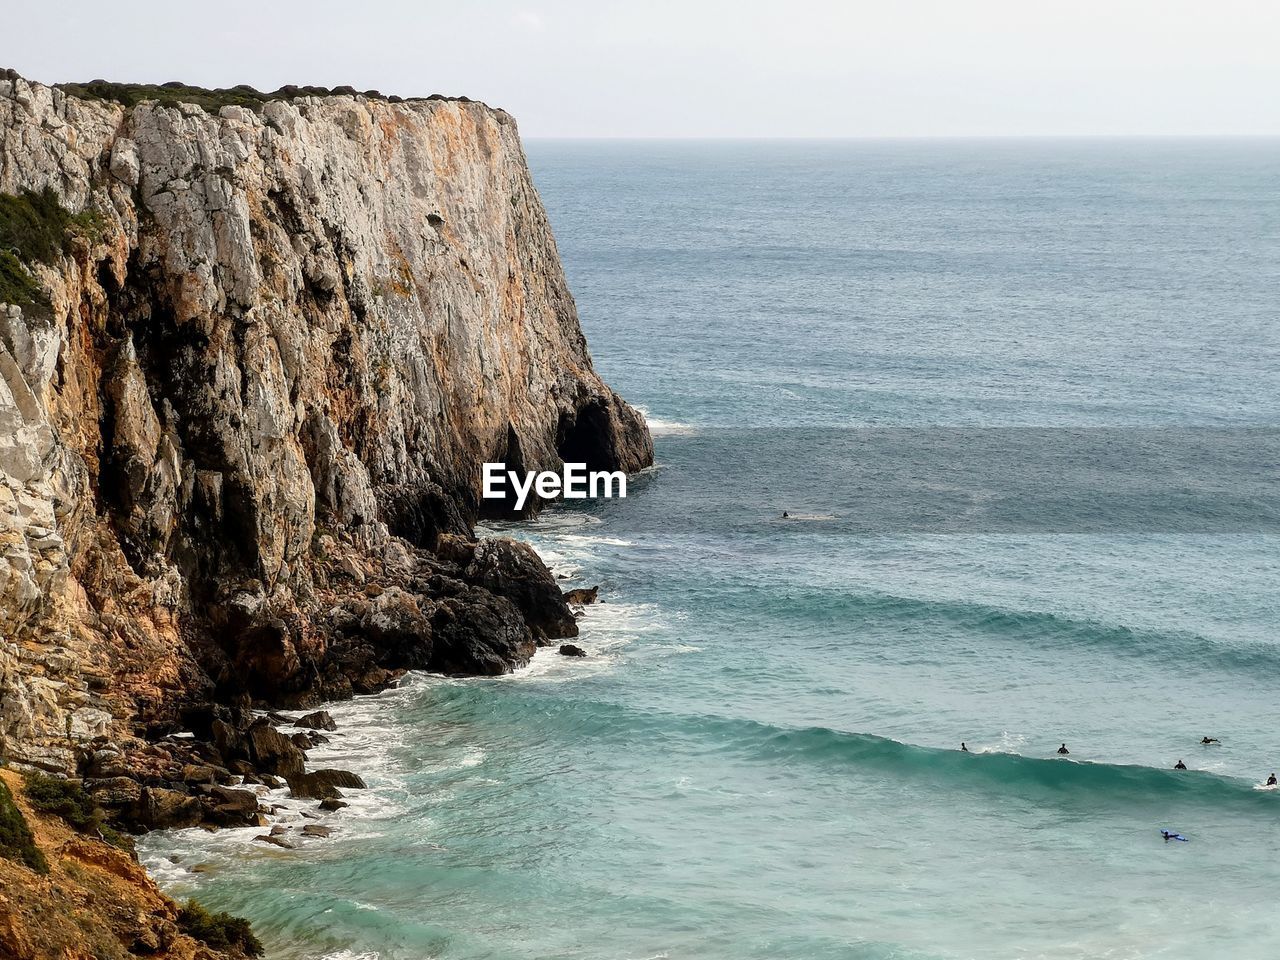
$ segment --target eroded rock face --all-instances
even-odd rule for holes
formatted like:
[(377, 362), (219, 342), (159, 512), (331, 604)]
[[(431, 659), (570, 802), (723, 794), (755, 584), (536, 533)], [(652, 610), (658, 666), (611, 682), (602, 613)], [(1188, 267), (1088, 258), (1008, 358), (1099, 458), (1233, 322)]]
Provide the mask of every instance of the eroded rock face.
[(483, 461), (503, 460), (520, 469), (558, 469), (566, 458), (594, 469), (636, 470), (651, 463), (651, 443), (642, 419), (596, 376), (511, 117), (476, 102), (386, 102), (343, 96), (266, 103), (261, 112), (85, 102), (43, 85), (0, 78), (0, 194), (52, 188), (73, 213), (93, 212), (92, 224), (57, 264), (30, 267), (50, 299), (47, 311), (0, 306), (0, 742), (7, 758), (70, 770), (80, 743), (105, 734), (160, 736), (177, 728), (191, 705), (240, 697), (302, 705), (384, 685), (406, 668), (493, 673), (527, 661), (535, 642), (576, 633), (572, 617), (538, 559), (513, 546), (472, 546), (468, 565), (434, 554), (438, 541), (470, 544)]

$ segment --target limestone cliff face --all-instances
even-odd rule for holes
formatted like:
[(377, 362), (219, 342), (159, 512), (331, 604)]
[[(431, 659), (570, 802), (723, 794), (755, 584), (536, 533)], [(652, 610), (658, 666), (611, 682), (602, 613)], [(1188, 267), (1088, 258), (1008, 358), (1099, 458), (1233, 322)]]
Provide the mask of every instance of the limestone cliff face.
[[(0, 307), (0, 736), (8, 757), (69, 769), (85, 740), (176, 724), (181, 705), (220, 693), (300, 701), (378, 685), (386, 671), (408, 667), (509, 668), (541, 640), (566, 631), (544, 582), (509, 598), (485, 586), (490, 556), (468, 544), (472, 524), (480, 515), (479, 464), (496, 458), (523, 469), (555, 469), (565, 459), (631, 472), (651, 463), (652, 446), (642, 419), (596, 376), (512, 118), (478, 103), (436, 100), (393, 103), (351, 95), (269, 102), (259, 110), (83, 101), (21, 78), (0, 79), (0, 195), (52, 189), (69, 211), (93, 216), (54, 263), (27, 265), (49, 299), (47, 307)], [(517, 568), (529, 559), (504, 546)]]

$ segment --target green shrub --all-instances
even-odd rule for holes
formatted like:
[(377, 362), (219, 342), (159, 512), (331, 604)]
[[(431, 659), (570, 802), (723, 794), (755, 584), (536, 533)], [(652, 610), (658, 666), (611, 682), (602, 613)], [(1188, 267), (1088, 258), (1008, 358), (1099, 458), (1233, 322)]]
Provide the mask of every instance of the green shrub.
[(0, 303), (16, 304), (26, 310), (38, 309), (48, 306), (48, 296), (15, 255), (7, 249), (0, 248)]
[(87, 232), (99, 225), (99, 218), (91, 210), (80, 214), (73, 214), (63, 206), (57, 194), (49, 187), (39, 192), (25, 191), (20, 194), (0, 194), (0, 248), (11, 249), (25, 262), (54, 263), (59, 256), (68, 250), (70, 237), (77, 232)]
[(17, 806), (6, 784), (0, 781), (0, 856), (24, 864), (39, 873), (48, 874), (48, 864), (42, 853), (36, 845), (29, 827)]
[(98, 240), (102, 233), (102, 217), (90, 208), (76, 215), (65, 209), (55, 191), (46, 187), (42, 192), (26, 191), (20, 194), (0, 194), (0, 302), (16, 304), (26, 309), (47, 306), (47, 298), (43, 290), (24, 266), (38, 262), (54, 265), (59, 256), (69, 252), (71, 237), (79, 235)]
[(464, 97), (454, 98), (435, 94), (425, 98), (404, 98), (396, 96), (385, 96), (377, 90), (358, 91), (350, 86), (329, 87), (308, 85), (287, 85), (271, 92), (264, 92), (243, 84), (228, 88), (204, 88), (175, 81), (159, 84), (119, 83), (97, 79), (84, 83), (65, 83), (57, 86), (67, 94), (81, 99), (111, 102), (130, 107), (146, 101), (152, 101), (170, 107), (182, 104), (193, 104), (210, 113), (216, 113), (220, 107), (230, 105), (241, 106), (258, 112), (266, 102), (281, 100), (288, 101), (302, 97), (324, 97), (336, 95), (361, 95), (371, 100), (381, 100), (395, 103), (422, 99), (470, 101)]
[(57, 778), (33, 771), (24, 774), (24, 792), (32, 808), (59, 817), (76, 830), (82, 832), (95, 832), (101, 827), (103, 813), (78, 782)]
[(185, 933), (215, 949), (238, 950), (249, 958), (262, 955), (263, 947), (251, 930), (249, 921), (225, 912), (211, 913), (194, 899), (189, 899), (181, 909), (177, 921), (179, 929)]
[(156, 101), (165, 106), (172, 106), (182, 103), (190, 103), (212, 112), (225, 105), (238, 105), (257, 110), (269, 97), (247, 86), (224, 89), (208, 89), (177, 83), (169, 83), (161, 85), (149, 84), (114, 83), (101, 80), (95, 80), (85, 84), (75, 83), (58, 85), (67, 93), (81, 99), (114, 102), (130, 107), (144, 101)]

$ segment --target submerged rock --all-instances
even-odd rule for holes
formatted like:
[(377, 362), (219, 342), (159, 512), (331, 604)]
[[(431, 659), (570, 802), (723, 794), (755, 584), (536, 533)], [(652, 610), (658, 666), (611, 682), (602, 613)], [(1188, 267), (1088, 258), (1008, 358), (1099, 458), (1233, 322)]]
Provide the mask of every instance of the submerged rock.
[(563, 656), (574, 657), (587, 657), (586, 653), (581, 647), (571, 644), (562, 644), (559, 648), (558, 653)]
[(295, 844), (285, 837), (276, 835), (263, 834), (254, 837), (254, 841), (270, 844), (285, 849), (292, 850), (296, 848)]

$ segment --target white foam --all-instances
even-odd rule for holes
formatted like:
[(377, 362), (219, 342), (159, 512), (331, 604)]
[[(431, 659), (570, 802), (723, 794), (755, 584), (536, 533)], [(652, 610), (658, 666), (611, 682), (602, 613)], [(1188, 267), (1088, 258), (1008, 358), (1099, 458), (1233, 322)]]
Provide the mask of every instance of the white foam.
[(971, 752), (980, 754), (993, 753), (1021, 755), (1021, 749), (1029, 741), (1026, 736), (1012, 733), (1008, 731), (1002, 731), (998, 743), (991, 745), (970, 745)]
[(636, 407), (637, 411), (642, 415), (652, 435), (656, 436), (669, 435), (692, 435), (697, 432), (697, 428), (689, 424), (677, 421), (664, 419), (652, 416), (645, 407)]
[[(291, 798), (288, 788), (252, 787), (266, 807), (274, 807), (265, 828), (227, 829), (211, 833), (199, 828), (152, 832), (139, 840), (139, 858), (163, 888), (175, 896), (190, 896), (206, 883), (223, 881), (258, 862), (313, 856), (344, 841), (362, 841), (378, 837), (386, 823), (414, 810), (420, 827), (418, 843), (431, 848), (431, 819), (424, 809), (454, 799), (454, 790), (444, 785), (424, 796), (410, 790), (399, 752), (406, 740), (402, 724), (413, 703), (441, 685), (492, 682), (485, 679), (448, 678), (411, 671), (396, 688), (322, 706), (334, 719), (338, 729), (323, 734), (329, 741), (308, 749), (308, 768), (338, 768), (357, 773), (368, 785), (367, 789), (342, 791), (349, 808), (329, 814), (319, 813), (316, 801)], [(617, 668), (625, 649), (637, 637), (661, 627), (653, 606), (604, 601), (585, 606), (579, 621), (580, 636), (574, 641), (588, 652), (586, 659), (560, 656), (555, 648), (539, 649), (528, 666), (502, 678), (513, 681), (535, 678), (557, 682), (575, 681)], [(521, 525), (520, 533), (535, 540), (534, 547), (553, 570), (573, 577), (594, 562), (597, 551), (623, 549), (633, 545), (624, 539), (584, 535), (583, 530), (601, 523), (598, 518), (572, 513), (552, 513), (545, 522)], [(436, 772), (482, 768), (488, 757), (479, 747), (465, 747), (429, 766)], [(291, 827), (286, 837), (297, 846), (291, 851), (255, 840), (277, 824)], [(300, 827), (306, 823), (325, 824), (334, 830), (332, 838), (303, 838)], [(344, 951), (328, 955), (324, 960), (379, 960), (379, 954)]]

